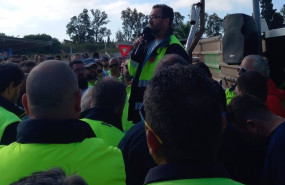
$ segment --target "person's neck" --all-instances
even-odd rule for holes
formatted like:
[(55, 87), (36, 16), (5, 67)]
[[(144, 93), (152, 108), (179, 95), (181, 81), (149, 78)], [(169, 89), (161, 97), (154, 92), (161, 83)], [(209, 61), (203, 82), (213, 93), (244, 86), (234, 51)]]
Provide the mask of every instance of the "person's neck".
[(96, 81), (97, 80), (89, 80), (89, 84), (90, 82), (93, 86)]
[(168, 32), (168, 30), (164, 30), (166, 31), (161, 31), (160, 33), (155, 36), (155, 40), (158, 41), (163, 40), (166, 36)]
[(268, 128), (267, 137), (273, 132), (274, 132), (275, 129), (283, 123), (285, 122), (285, 118), (279, 117), (281, 116), (273, 115), (272, 117), (272, 121), (270, 123), (270, 127)]
[(111, 75), (114, 77), (118, 78), (120, 75), (120, 73), (112, 73)]

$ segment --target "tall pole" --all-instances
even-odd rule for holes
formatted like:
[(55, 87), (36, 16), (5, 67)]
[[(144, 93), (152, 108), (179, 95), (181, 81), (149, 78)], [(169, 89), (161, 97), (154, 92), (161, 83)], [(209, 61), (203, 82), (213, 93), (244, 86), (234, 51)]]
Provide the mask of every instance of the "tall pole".
[(262, 46), (261, 31), (260, 15), (260, 3), (259, 5), (260, 0), (252, 0), (253, 4), (253, 17), (255, 20), (257, 26), (258, 38), (258, 52), (261, 56), (262, 52)]

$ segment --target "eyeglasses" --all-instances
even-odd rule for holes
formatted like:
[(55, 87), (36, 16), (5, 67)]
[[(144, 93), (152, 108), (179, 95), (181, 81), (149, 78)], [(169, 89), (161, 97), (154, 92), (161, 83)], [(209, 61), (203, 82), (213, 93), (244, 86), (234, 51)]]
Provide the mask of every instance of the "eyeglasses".
[(83, 68), (78, 68), (74, 70), (75, 73), (84, 72), (86, 70)]
[(102, 73), (102, 69), (97, 69), (97, 73)]
[(247, 72), (247, 68), (241, 67), (243, 68), (239, 67), (237, 68), (237, 72), (239, 72), (243, 73)]
[(120, 65), (118, 64), (113, 64), (108, 66), (110, 67), (108, 68), (118, 67)]
[(97, 66), (96, 65), (92, 65), (92, 66), (85, 68), (88, 70), (96, 70), (97, 68)]
[(144, 117), (144, 107), (143, 104), (139, 110), (139, 113), (141, 118), (144, 122), (145, 123), (145, 127), (152, 132), (160, 144), (162, 144), (163, 143), (160, 137), (158, 136), (147, 122)]
[(164, 19), (162, 18), (166, 18), (165, 17), (153, 15), (147, 17), (149, 18), (147, 19), (151, 20), (155, 20), (159, 18)]

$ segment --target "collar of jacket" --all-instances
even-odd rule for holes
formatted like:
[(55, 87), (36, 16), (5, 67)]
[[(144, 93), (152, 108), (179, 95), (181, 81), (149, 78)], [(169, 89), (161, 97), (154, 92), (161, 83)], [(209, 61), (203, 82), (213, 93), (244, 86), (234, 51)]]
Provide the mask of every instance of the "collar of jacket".
[(35, 119), (26, 120), (21, 122), (18, 126), (17, 131), (17, 142), (22, 144), (27, 143), (46, 143), (44, 144), (53, 143), (64, 144), (69, 143), (80, 142), (87, 138), (96, 137), (93, 131), (90, 126), (86, 123), (82, 121), (73, 119), (61, 120), (53, 120)]
[(225, 178), (229, 178), (229, 176), (225, 169), (219, 164), (196, 163), (192, 163), (190, 164), (188, 163), (184, 164), (172, 163), (166, 163), (168, 164), (160, 165), (151, 169), (150, 170), (147, 175), (145, 180), (145, 184), (149, 184), (149, 183), (165, 181), (172, 180), (184, 179), (201, 178), (212, 178), (216, 177)]
[(108, 123), (116, 127), (121, 130), (123, 130), (122, 127), (122, 122), (120, 118), (113, 112), (111, 110), (102, 108), (95, 107), (90, 109), (89, 109), (86, 114), (85, 118), (86, 118), (94, 120), (101, 121)]
[[(160, 48), (164, 47), (168, 47), (169, 46), (170, 38), (171, 35), (169, 33), (163, 40), (163, 42), (162, 42), (156, 46), (152, 52), (149, 57), (150, 58), (157, 55), (157, 50)], [(152, 39), (151, 43), (153, 41)]]
[(25, 115), (25, 111), (22, 109), (16, 106), (14, 105), (16, 104), (14, 104), (5, 98), (1, 96), (0, 97), (0, 106), (11, 112), (15, 114), (19, 117), (23, 117), (21, 116)]

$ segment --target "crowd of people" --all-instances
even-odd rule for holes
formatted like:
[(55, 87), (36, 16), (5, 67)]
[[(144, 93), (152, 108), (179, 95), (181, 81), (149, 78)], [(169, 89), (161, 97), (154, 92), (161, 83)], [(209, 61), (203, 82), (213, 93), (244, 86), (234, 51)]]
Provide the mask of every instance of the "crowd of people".
[(36, 55), (34, 60), (15, 60), (10, 57), (8, 61), (0, 63), (0, 184), (6, 185), (42, 184), (65, 185), (125, 184), (129, 185), (156, 184), (180, 184), (227, 185), (250, 184), (280, 185), (285, 183), (285, 112), (284, 107), (285, 91), (278, 89), (270, 78), (268, 64), (263, 57), (256, 55), (246, 56), (238, 69), (238, 77), (236, 85), (225, 91), (219, 83), (213, 79), (209, 68), (202, 62), (192, 64), (191, 60), (178, 39), (173, 35), (172, 24), (174, 16), (172, 8), (166, 5), (159, 4), (152, 7), (149, 19), (150, 32), (146, 31), (134, 41), (134, 48), (129, 58), (113, 57), (104, 56), (100, 58), (97, 52), (91, 58), (87, 54), (76, 53), (71, 56), (70, 61), (64, 61), (58, 56), (54, 58), (47, 58), (43, 55)]

